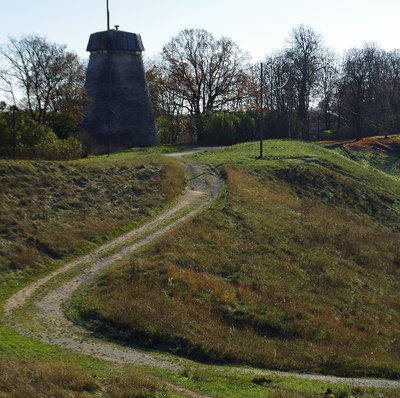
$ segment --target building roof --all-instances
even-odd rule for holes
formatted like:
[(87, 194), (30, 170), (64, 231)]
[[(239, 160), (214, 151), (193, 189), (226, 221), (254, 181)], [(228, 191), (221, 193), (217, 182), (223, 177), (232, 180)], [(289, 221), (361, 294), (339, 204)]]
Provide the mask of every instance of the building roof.
[(140, 52), (144, 51), (144, 47), (141, 38), (139, 34), (132, 33), (118, 30), (118, 29), (109, 30), (95, 33), (90, 35), (89, 41), (87, 47), (87, 51), (93, 52), (94, 51), (102, 51), (110, 49), (115, 50)]

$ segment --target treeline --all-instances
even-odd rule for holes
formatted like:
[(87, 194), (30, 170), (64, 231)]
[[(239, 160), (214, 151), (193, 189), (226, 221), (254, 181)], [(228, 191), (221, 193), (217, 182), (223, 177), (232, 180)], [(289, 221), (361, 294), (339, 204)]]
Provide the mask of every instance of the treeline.
[(87, 99), (84, 87), (86, 64), (80, 60), (75, 53), (66, 51), (66, 46), (50, 42), (45, 38), (35, 35), (29, 35), (18, 39), (10, 38), (9, 42), (0, 46), (0, 87), (10, 103), (0, 102), (0, 156), (5, 158), (34, 159), (72, 159), (81, 157), (85, 149), (84, 135), (79, 128), (84, 112)]
[[(386, 52), (375, 43), (366, 43), (362, 48), (353, 48), (340, 56), (324, 45), (322, 36), (309, 27), (302, 25), (292, 30), (285, 48), (267, 56), (262, 64), (250, 64), (248, 55), (240, 50), (229, 38), (215, 38), (205, 30), (184, 30), (165, 45), (161, 53), (148, 68), (148, 79), (158, 122), (158, 128), (162, 139), (171, 143), (195, 137), (202, 141), (226, 144), (257, 138), (261, 116), (265, 137), (306, 139), (361, 137), (369, 135), (397, 133), (400, 127), (400, 50)], [(239, 116), (246, 123), (243, 129), (232, 121)], [(248, 132), (250, 122), (243, 114), (252, 118), (252, 133)]]
[[(292, 30), (284, 48), (266, 56), (262, 64), (251, 63), (249, 55), (243, 51), (229, 37), (216, 38), (207, 31), (200, 29), (183, 30), (166, 44), (158, 56), (146, 64), (148, 84), (156, 120), (160, 142), (170, 144), (186, 142), (196, 142), (228, 145), (257, 139), (261, 125), (265, 138), (317, 139), (322, 138), (361, 138), (368, 135), (385, 135), (397, 133), (400, 127), (400, 50), (388, 52), (373, 43), (367, 43), (360, 48), (353, 48), (339, 56), (323, 44), (322, 36), (309, 27), (302, 25)], [(94, 141), (79, 129), (88, 99), (84, 87), (86, 63), (81, 61), (75, 53), (66, 51), (66, 45), (58, 45), (38, 36), (32, 35), (10, 40), (0, 47), (1, 66), (0, 73), (0, 88), (6, 95), (8, 103), (0, 103), (0, 157), (71, 158), (78, 157), (93, 151)]]

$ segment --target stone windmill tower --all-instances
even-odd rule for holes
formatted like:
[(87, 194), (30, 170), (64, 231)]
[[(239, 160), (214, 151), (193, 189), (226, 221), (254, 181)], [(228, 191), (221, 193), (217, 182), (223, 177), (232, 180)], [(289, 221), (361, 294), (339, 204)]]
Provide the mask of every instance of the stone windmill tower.
[(91, 135), (95, 137), (98, 144), (106, 145), (110, 152), (110, 147), (125, 148), (140, 146), (150, 146), (158, 144), (156, 127), (146, 80), (142, 56), (144, 49), (140, 35), (118, 30), (118, 26), (110, 30), (108, 0), (107, 1), (107, 31), (98, 32), (91, 35), (87, 46), (90, 55), (85, 84), (90, 100), (87, 110), (87, 114), (82, 127)]

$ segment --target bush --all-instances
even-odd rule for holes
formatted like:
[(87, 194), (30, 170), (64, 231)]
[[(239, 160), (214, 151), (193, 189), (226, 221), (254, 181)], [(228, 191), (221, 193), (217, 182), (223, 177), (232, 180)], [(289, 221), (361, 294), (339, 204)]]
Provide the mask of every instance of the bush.
[(46, 124), (49, 126), (59, 139), (65, 139), (69, 137), (71, 133), (78, 131), (81, 119), (81, 117), (79, 114), (70, 112), (51, 112), (47, 114)]
[(257, 137), (257, 129), (255, 120), (249, 115), (244, 112), (229, 112), (222, 111), (215, 113), (211, 112), (207, 112), (200, 116), (198, 120), (199, 128), (202, 131), (200, 141), (222, 145), (232, 145), (237, 143), (255, 140)]
[(58, 140), (58, 139), (40, 142), (34, 146), (34, 156), (36, 159), (53, 160), (68, 160), (77, 159), (82, 156), (82, 146), (79, 140), (75, 138), (71, 137), (65, 140)]
[(14, 124), (11, 113), (2, 112), (0, 115), (0, 157), (10, 158), (14, 156), (14, 128), (15, 126), (15, 154), (18, 159), (70, 160), (80, 158), (83, 151), (81, 142), (77, 139), (72, 137), (62, 140), (58, 139), (56, 135), (50, 127), (36, 122), (22, 114), (17, 117)]
[(158, 118), (156, 123), (157, 125), (158, 136), (161, 143), (166, 144), (173, 144), (182, 143), (187, 132), (187, 120), (183, 117), (179, 115), (175, 116), (167, 115)]

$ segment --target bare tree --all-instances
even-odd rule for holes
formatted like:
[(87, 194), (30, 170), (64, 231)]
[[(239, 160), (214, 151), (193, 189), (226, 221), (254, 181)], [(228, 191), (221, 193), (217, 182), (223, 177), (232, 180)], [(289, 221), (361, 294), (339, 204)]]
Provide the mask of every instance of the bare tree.
[(217, 110), (236, 102), (241, 93), (239, 89), (243, 76), (243, 72), (248, 55), (240, 51), (238, 47), (231, 39), (223, 37), (219, 39), (214, 38), (210, 33), (201, 29), (191, 29), (182, 31), (168, 43), (164, 47), (161, 55), (164, 75), (169, 83), (168, 89), (174, 92), (175, 96), (181, 100), (186, 110), (193, 115), (198, 115), (207, 110)]
[(339, 68), (337, 55), (327, 48), (322, 54), (321, 63), (321, 67), (318, 82), (321, 99), (320, 105), (323, 113), (324, 127), (327, 130), (331, 130), (332, 126), (332, 111), (338, 89), (339, 79)]
[(307, 130), (308, 112), (312, 93), (315, 88), (318, 77), (318, 72), (320, 71), (321, 63), (322, 37), (309, 26), (301, 25), (292, 31), (289, 41), (289, 45), (287, 49), (287, 58), (291, 60), (294, 82), (297, 92), (297, 102), (296, 107), (298, 116), (303, 122)]
[(387, 54), (388, 70), (391, 82), (390, 99), (390, 105), (391, 109), (394, 114), (400, 114), (400, 50), (393, 50)]
[(386, 89), (382, 90), (382, 85), (384, 85), (383, 73), (384, 69), (382, 63), (384, 58), (382, 50), (375, 44), (371, 43), (367, 43), (361, 48), (354, 48), (348, 51), (344, 59), (343, 72), (343, 77), (341, 90), (343, 94), (343, 104), (350, 116), (354, 121), (354, 126), (356, 130), (356, 136), (358, 139), (362, 138), (362, 130), (366, 120), (379, 124), (379, 119), (385, 111), (384, 109), (388, 103), (386, 99)]
[(49, 111), (60, 112), (82, 112), (86, 96), (84, 88), (85, 70), (85, 64), (81, 62), (75, 53), (66, 51), (66, 46), (49, 42), (46, 38), (35, 35), (29, 35), (18, 39), (10, 37), (8, 42), (0, 47), (0, 55), (4, 62), (4, 66), (0, 71), (0, 88), (9, 95), (15, 105), (18, 95), (22, 96), (22, 106), (26, 107), (30, 114), (32, 119), (41, 124), (45, 123)]
[(156, 119), (159, 138), (161, 142), (171, 144), (178, 142), (178, 138), (186, 132), (188, 118), (183, 114), (184, 102), (180, 96), (176, 96), (174, 91), (175, 83), (168, 74), (163, 74), (163, 69), (160, 60), (153, 60), (153, 65), (149, 67), (146, 73), (149, 91), (151, 98)]

